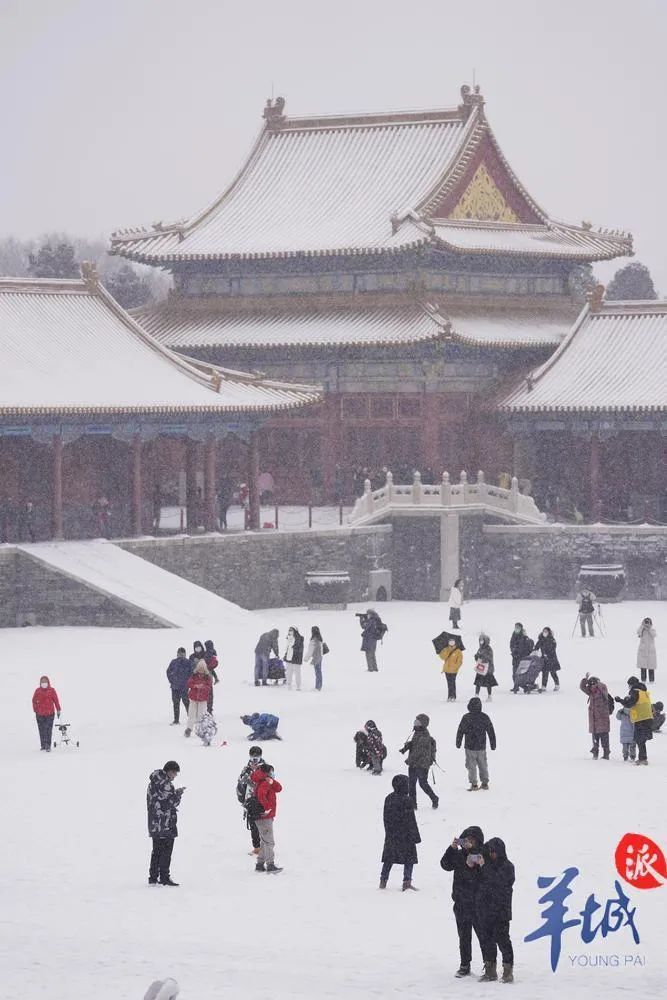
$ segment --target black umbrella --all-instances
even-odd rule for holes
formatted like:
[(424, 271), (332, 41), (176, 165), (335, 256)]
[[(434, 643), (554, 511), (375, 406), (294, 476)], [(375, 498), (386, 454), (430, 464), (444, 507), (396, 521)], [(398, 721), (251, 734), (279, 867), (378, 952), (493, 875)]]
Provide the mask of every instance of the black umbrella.
[(436, 653), (440, 654), (444, 648), (448, 645), (450, 640), (454, 639), (458, 648), (464, 652), (465, 648), (461, 636), (456, 634), (444, 631), (442, 633), (432, 640)]

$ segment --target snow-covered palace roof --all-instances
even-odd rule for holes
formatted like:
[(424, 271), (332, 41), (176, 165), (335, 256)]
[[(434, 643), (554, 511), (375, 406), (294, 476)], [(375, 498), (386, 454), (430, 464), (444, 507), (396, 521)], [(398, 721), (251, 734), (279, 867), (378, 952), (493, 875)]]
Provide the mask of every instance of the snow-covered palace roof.
[(587, 305), (566, 338), (548, 361), (530, 375), (498, 405), (501, 410), (514, 412), (557, 411), (655, 412), (667, 410), (667, 301), (626, 301)]
[(397, 347), (434, 340), (457, 341), (474, 346), (511, 348), (557, 346), (570, 329), (572, 317), (555, 306), (548, 311), (465, 310), (461, 308), (443, 310), (425, 301), (416, 300), (390, 305), (367, 305), (281, 310), (226, 311), (198, 308), (190, 302), (180, 300), (134, 312), (137, 319), (160, 343), (180, 352), (214, 347), (242, 350), (298, 348), (338, 348), (364, 346)]
[(54, 280), (0, 279), (0, 416), (52, 414), (143, 413), (213, 414), (276, 411), (320, 400), (322, 393), (317, 387), (284, 383), (210, 366), (204, 370), (188, 362), (154, 340), (138, 323), (123, 310), (98, 282), (91, 268), (84, 280)]
[(386, 254), (426, 245), (458, 253), (486, 252), (588, 261), (607, 259), (632, 253), (632, 240), (628, 234), (593, 231), (589, 223), (573, 226), (551, 220), (526, 191), (507, 163), (487, 122), (482, 95), (463, 86), (461, 103), (456, 109), (302, 118), (287, 118), (282, 97), (266, 103), (264, 125), (249, 156), (232, 183), (208, 208), (188, 221), (114, 232), (111, 251), (138, 261), (167, 264), (180, 261), (279, 258), (298, 256)]

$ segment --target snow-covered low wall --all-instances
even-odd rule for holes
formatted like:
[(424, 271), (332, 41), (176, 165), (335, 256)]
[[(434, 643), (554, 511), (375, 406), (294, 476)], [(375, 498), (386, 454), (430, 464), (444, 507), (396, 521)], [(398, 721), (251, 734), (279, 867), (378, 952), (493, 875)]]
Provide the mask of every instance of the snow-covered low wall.
[(562, 598), (576, 594), (577, 576), (582, 564), (621, 564), (625, 569), (626, 585), (620, 598), (661, 600), (667, 598), (667, 527), (644, 525), (636, 526), (614, 525), (571, 525), (549, 524), (538, 526), (481, 525), (472, 519), (461, 523), (461, 570), (466, 582), (466, 591), (469, 597), (540, 598)]

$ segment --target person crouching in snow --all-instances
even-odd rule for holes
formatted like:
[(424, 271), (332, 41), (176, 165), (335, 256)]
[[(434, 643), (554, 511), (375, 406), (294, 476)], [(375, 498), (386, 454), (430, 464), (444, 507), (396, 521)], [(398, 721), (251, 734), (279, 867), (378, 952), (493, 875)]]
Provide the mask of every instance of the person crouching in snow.
[(279, 717), (266, 713), (253, 713), (249, 715), (244, 715), (240, 717), (241, 721), (247, 726), (251, 727), (252, 732), (246, 739), (260, 741), (262, 740), (281, 739), (277, 732), (279, 721)]
[(665, 722), (664, 702), (658, 701), (653, 704), (652, 712), (653, 718), (653, 733), (659, 733)]
[(202, 718), (198, 721), (195, 727), (195, 733), (202, 741), (205, 746), (210, 746), (212, 741), (215, 737), (218, 728), (214, 718), (210, 712), (206, 711)]
[(372, 719), (365, 723), (364, 729), (367, 739), (367, 752), (369, 759), (369, 766), (375, 776), (382, 774), (382, 763), (386, 754), (386, 749), (382, 740), (382, 734)]
[(482, 687), (487, 688), (487, 700), (491, 700), (492, 696), (492, 688), (498, 684), (494, 674), (494, 658), (493, 651), (490, 645), (490, 639), (486, 634), (482, 633), (479, 637), (479, 647), (475, 655), (475, 692), (478, 697)]
[(479, 929), (480, 942), (485, 970), (479, 982), (497, 981), (497, 948), (501, 952), (503, 967), (502, 983), (513, 983), (514, 954), (509, 932), (512, 915), (512, 898), (515, 875), (514, 865), (507, 859), (505, 844), (500, 838), (491, 838), (484, 846), (479, 889), (476, 899), (476, 922)]
[(40, 750), (50, 752), (55, 713), (60, 719), (61, 707), (56, 690), (50, 685), (49, 676), (43, 675), (40, 679), (39, 687), (35, 689), (32, 699), (32, 706), (35, 714), (40, 740)]
[(260, 872), (277, 873), (283, 869), (276, 866), (274, 852), (275, 848), (274, 831), (274, 824), (277, 808), (277, 794), (283, 790), (281, 784), (275, 779), (273, 766), (264, 761), (251, 775), (251, 780), (255, 787), (255, 794), (256, 798), (265, 811), (255, 820), (260, 839), (260, 848), (257, 859), (255, 870)]
[(634, 724), (630, 718), (630, 709), (623, 707), (616, 712), (616, 717), (620, 722), (620, 740), (622, 747), (622, 752), (623, 760), (630, 760), (634, 761), (636, 758), (636, 745), (634, 728)]
[(455, 638), (450, 638), (447, 645), (439, 654), (443, 661), (442, 673), (444, 673), (446, 678), (448, 695), (447, 701), (456, 701), (456, 676), (462, 664), (462, 652), (457, 643)]
[(459, 750), (464, 739), (466, 767), (470, 783), (469, 792), (479, 788), (477, 775), (478, 769), (482, 790), (488, 790), (489, 784), (489, 776), (486, 751), (486, 740), (488, 735), (491, 749), (495, 751), (496, 747), (496, 737), (494, 728), (490, 719), (482, 710), (481, 700), (477, 697), (472, 697), (468, 703), (468, 711), (461, 719), (456, 736), (456, 746)]
[(588, 697), (588, 709), (589, 731), (593, 738), (593, 744), (590, 751), (594, 760), (598, 759), (600, 745), (602, 745), (603, 759), (608, 760), (610, 755), (609, 738), (610, 727), (609, 696), (607, 688), (597, 677), (592, 677), (587, 673), (580, 683), (580, 688)]
[(184, 732), (184, 736), (189, 737), (195, 727), (202, 719), (207, 710), (208, 697), (212, 689), (212, 679), (205, 662), (202, 658), (197, 663), (191, 676), (188, 680), (188, 696), (189, 702), (187, 727)]
[(392, 780), (393, 791), (384, 800), (383, 819), (385, 834), (379, 889), (385, 889), (393, 864), (403, 864), (403, 891), (416, 889), (412, 884), (413, 867), (418, 861), (416, 845), (422, 842), (409, 794), (409, 781), (406, 775), (396, 775)]

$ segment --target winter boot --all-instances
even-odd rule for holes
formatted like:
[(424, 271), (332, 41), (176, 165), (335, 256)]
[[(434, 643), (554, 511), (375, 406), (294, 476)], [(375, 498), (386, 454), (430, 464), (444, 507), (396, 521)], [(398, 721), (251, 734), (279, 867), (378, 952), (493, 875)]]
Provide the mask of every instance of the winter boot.
[(605, 752), (603, 755), (602, 759), (605, 760), (609, 760), (610, 758), (610, 754), (609, 752)]
[(647, 766), (648, 764), (648, 760), (646, 759), (639, 759), (635, 762), (636, 766)]
[(186, 737), (190, 737), (192, 731), (188, 728), (187, 727), (184, 731), (184, 736)]
[(482, 790), (487, 790), (489, 789), (489, 785), (488, 782), (482, 782), (481, 787)]
[(476, 783), (472, 783), (469, 788), (468, 791), (474, 791), (479, 789), (479, 785)]
[(503, 963), (503, 974), (501, 980), (502, 983), (514, 983), (513, 970), (513, 965), (509, 964)]
[(266, 869), (267, 873), (277, 873), (281, 872), (284, 868), (276, 866), (272, 861), (266, 865)]
[(386, 889), (387, 885), (387, 880), (381, 878), (380, 881), (379, 885), (379, 889)]
[(462, 964), (458, 970), (455, 974), (455, 978), (462, 978), (470, 975), (470, 966)]
[(404, 892), (408, 890), (418, 891), (416, 887), (413, 886), (411, 880), (404, 880), (402, 887), (402, 891)]
[(557, 683), (554, 688), (554, 693), (558, 693), (560, 690), (560, 685)]
[(263, 861), (258, 861), (255, 867), (255, 871), (260, 872), (266, 872), (266, 868)]
[(497, 981), (498, 978), (497, 973), (497, 966), (496, 961), (488, 962), (484, 961), (484, 974), (477, 980), (480, 982), (484, 982)]
[(175, 720), (170, 724), (174, 726), (180, 724), (179, 720)]
[(436, 810), (439, 806), (439, 798), (436, 796), (432, 801), (432, 808)]
[(492, 693), (491, 689), (489, 689), (487, 695), (487, 701), (492, 700)]
[(174, 887), (178, 887), (180, 885), (179, 884), (175, 882), (170, 877), (168, 878), (160, 881), (160, 884), (164, 886)]
[(592, 747), (590, 751), (591, 754), (593, 759), (598, 759), (598, 751), (597, 747)]

